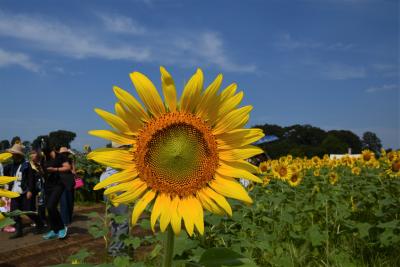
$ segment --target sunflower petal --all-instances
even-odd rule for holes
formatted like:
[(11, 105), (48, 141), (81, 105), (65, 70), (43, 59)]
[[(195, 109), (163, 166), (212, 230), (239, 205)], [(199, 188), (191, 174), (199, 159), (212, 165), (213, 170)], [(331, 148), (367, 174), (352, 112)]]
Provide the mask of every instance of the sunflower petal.
[(135, 140), (130, 136), (112, 131), (108, 130), (92, 130), (88, 132), (91, 135), (98, 137), (115, 142), (119, 144), (130, 145), (131, 145), (135, 144)]
[(185, 226), (187, 232), (189, 236), (192, 236), (193, 235), (194, 227), (194, 221), (193, 210), (189, 200), (189, 199), (193, 197), (186, 197), (188, 198), (183, 198), (180, 202), (178, 208), (179, 212), (182, 216)]
[(155, 225), (158, 218), (160, 217), (162, 210), (164, 210), (166, 195), (164, 194), (159, 194), (156, 199), (152, 209), (150, 224), (151, 224), (152, 231), (155, 232)]
[(134, 162), (134, 158), (133, 153), (126, 149), (110, 148), (100, 148), (102, 149), (97, 149), (88, 154), (87, 157), (89, 160), (93, 160), (103, 165), (118, 169), (131, 169), (135, 167)]
[(178, 207), (180, 200), (178, 196), (174, 196), (176, 197), (172, 200), (171, 205), (170, 211), (171, 213), (171, 226), (173, 230), (176, 235), (180, 235), (179, 234), (181, 230), (181, 221), (182, 217), (179, 212)]
[[(249, 171), (245, 169), (250, 167), (244, 162), (237, 161), (235, 162), (220, 162), (220, 167), (215, 171), (218, 173), (224, 176), (237, 178), (241, 178), (260, 183), (263, 181)], [(255, 169), (257, 170), (256, 166)]]
[(120, 183), (112, 186), (108, 188), (104, 191), (104, 195), (109, 195), (114, 193), (124, 191), (122, 192), (132, 191), (132, 189), (137, 188), (143, 185), (145, 183), (139, 179), (134, 179), (134, 180)]
[(129, 110), (125, 109), (122, 103), (118, 102), (115, 105), (115, 109), (117, 116), (121, 118), (127, 125), (130, 130), (134, 133), (137, 133), (142, 126), (143, 126), (143, 122), (132, 114), (132, 113), (129, 112)]
[(0, 176), (0, 185), (4, 185), (16, 180), (16, 177), (6, 176)]
[(190, 112), (194, 111), (197, 104), (199, 100), (203, 86), (203, 73), (201, 69), (197, 69), (196, 73), (192, 76), (186, 85), (181, 96), (180, 101), (180, 110)]
[(160, 67), (162, 86), (162, 88), (166, 104), (166, 105), (171, 112), (172, 110), (172, 112), (176, 110), (177, 102), (177, 95), (175, 86), (174, 81), (172, 77), (167, 71), (164, 67)]
[(99, 109), (96, 108), (95, 111), (98, 115), (104, 119), (110, 126), (124, 134), (132, 135), (134, 134), (129, 128), (126, 122), (118, 116), (109, 112)]
[(230, 112), (218, 122), (213, 130), (213, 134), (217, 135), (226, 132), (230, 131), (243, 126), (248, 121), (249, 117), (249, 113), (252, 109), (252, 106), (246, 106), (241, 108), (240, 108)]
[(233, 110), (239, 105), (243, 98), (243, 93), (242, 91), (237, 94), (221, 102), (220, 106), (218, 110), (218, 118), (222, 118), (227, 114)]
[(144, 193), (148, 188), (146, 184), (144, 182), (143, 185), (142, 185), (138, 187), (133, 190), (128, 191), (117, 196), (112, 200), (115, 203), (130, 203), (134, 201)]
[(192, 197), (189, 201), (191, 203), (190, 207), (194, 214), (193, 219), (194, 217), (194, 223), (196, 227), (196, 228), (202, 236), (204, 233), (204, 217), (203, 210), (202, 206), (200, 202), (197, 198)]
[(198, 191), (197, 193), (197, 197), (200, 201), (203, 207), (209, 211), (216, 214), (223, 216), (227, 213), (219, 206), (214, 201), (201, 191)]
[(231, 84), (224, 89), (222, 90), (221, 95), (221, 101), (225, 101), (228, 98), (232, 97), (235, 93), (237, 89), (237, 84), (235, 83), (233, 83)]
[(7, 152), (3, 153), (0, 153), (0, 162), (6, 161), (7, 160), (11, 158), (12, 156), (12, 154)]
[(125, 182), (130, 181), (136, 178), (138, 174), (137, 170), (133, 169), (128, 169), (114, 174), (108, 177), (102, 181), (95, 185), (94, 190), (98, 190), (105, 187), (115, 183), (121, 183)]
[(129, 75), (137, 91), (139, 96), (148, 109), (154, 116), (158, 116), (165, 113), (165, 108), (161, 98), (156, 88), (152, 82), (143, 74), (138, 72), (134, 72)]
[(10, 191), (2, 189), (0, 189), (0, 197), (13, 198), (18, 197), (21, 195), (15, 192)]
[(213, 190), (210, 188), (207, 188), (203, 189), (204, 194), (208, 195), (207, 196), (215, 201), (229, 216), (232, 216), (232, 210), (229, 203), (228, 202), (225, 198), (225, 197), (217, 193)]
[(143, 121), (147, 121), (149, 120), (149, 116), (148, 115), (138, 100), (128, 92), (116, 86), (113, 87), (114, 93), (120, 102), (129, 109), (129, 110), (134, 116)]
[(143, 211), (147, 206), (154, 198), (156, 195), (156, 193), (155, 192), (151, 190), (146, 193), (145, 194), (136, 204), (132, 212), (132, 225), (135, 225), (136, 223)]
[(264, 153), (264, 151), (260, 148), (255, 146), (249, 145), (247, 145), (237, 149), (219, 150), (219, 155), (220, 159), (229, 161), (233, 161), (247, 159), (260, 154)]
[(217, 174), (216, 174), (214, 180), (209, 184), (211, 188), (212, 188), (218, 193), (225, 196), (239, 200), (243, 201), (249, 204), (253, 203), (252, 199), (251, 199), (246, 191), (241, 184), (237, 182), (233, 179), (228, 177)]
[(171, 213), (169, 210), (171, 205), (171, 201), (169, 196), (168, 196), (162, 201), (166, 202), (164, 204), (164, 211), (163, 209), (161, 214), (160, 221), (160, 229), (163, 233), (165, 231), (171, 220)]
[(215, 110), (219, 103), (220, 96), (216, 95), (221, 85), (223, 77), (220, 73), (216, 78), (207, 88), (201, 97), (201, 98), (196, 109), (196, 115), (206, 120), (210, 119), (212, 125), (214, 120), (216, 119), (212, 116), (216, 117), (218, 113), (216, 112), (211, 112), (211, 110)]
[(239, 129), (233, 130), (229, 132), (223, 133), (217, 136), (218, 148), (221, 149), (230, 149), (244, 146), (255, 142), (263, 137), (264, 135), (263, 131), (260, 129), (255, 128), (253, 129)]

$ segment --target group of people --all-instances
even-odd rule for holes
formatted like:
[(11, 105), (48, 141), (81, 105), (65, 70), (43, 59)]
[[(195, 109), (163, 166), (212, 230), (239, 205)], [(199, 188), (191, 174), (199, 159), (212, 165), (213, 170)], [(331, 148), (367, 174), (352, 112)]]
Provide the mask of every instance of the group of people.
[[(75, 166), (72, 153), (67, 147), (33, 149), (29, 153), (27, 160), (23, 146), (18, 142), (6, 151), (12, 154), (12, 160), (9, 164), (2, 166), (0, 175), (11, 176), (16, 177), (16, 180), (7, 185), (9, 190), (20, 194), (19, 198), (11, 198), (10, 211), (14, 211), (19, 210), (25, 212), (34, 224), (34, 234), (44, 234), (43, 239), (52, 239), (57, 238), (62, 239), (67, 236), (68, 227), (72, 221), (74, 202), (75, 170)], [(19, 238), (23, 236), (23, 230), (24, 226), (22, 222), (21, 216), (17, 215), (13, 218), (15, 222), (14, 229), (14, 233), (10, 238)]]

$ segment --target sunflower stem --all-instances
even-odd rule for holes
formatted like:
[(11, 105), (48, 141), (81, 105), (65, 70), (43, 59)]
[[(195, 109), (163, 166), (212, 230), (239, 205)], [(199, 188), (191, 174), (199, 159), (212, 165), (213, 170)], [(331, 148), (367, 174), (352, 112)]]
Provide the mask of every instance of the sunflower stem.
[(167, 233), (165, 239), (164, 248), (165, 252), (164, 256), (163, 267), (172, 267), (172, 263), (174, 246), (174, 234), (173, 230), (171, 226), (168, 226)]

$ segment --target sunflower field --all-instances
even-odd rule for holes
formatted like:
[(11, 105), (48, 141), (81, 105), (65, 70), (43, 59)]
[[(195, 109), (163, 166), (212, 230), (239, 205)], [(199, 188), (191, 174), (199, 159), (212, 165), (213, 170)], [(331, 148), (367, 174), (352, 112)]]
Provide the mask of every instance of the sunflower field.
[[(234, 215), (223, 217), (205, 213), (205, 226), (204, 235), (195, 235), (191, 237), (182, 232), (176, 239), (173, 257), (175, 266), (397, 266), (400, 261), (400, 152), (382, 153), (378, 159), (371, 151), (364, 151), (360, 157), (345, 156), (339, 159), (331, 159), (327, 156), (308, 159), (294, 158), (290, 155), (279, 159), (262, 162), (259, 167), (259, 174), (263, 179), (263, 184), (252, 183), (247, 186), (254, 201), (253, 205), (243, 205), (234, 200), (230, 200)], [(162, 236), (152, 234), (149, 219), (144, 218), (139, 225), (149, 233), (143, 239), (133, 236), (125, 237), (124, 241), (133, 253), (140, 246), (150, 247), (149, 252), (138, 261), (130, 257), (118, 257), (112, 262), (116, 266), (160, 266), (163, 254), (162, 243)], [(92, 228), (94, 234), (101, 232), (102, 223)], [(72, 260), (83, 262), (82, 253), (78, 253)]]

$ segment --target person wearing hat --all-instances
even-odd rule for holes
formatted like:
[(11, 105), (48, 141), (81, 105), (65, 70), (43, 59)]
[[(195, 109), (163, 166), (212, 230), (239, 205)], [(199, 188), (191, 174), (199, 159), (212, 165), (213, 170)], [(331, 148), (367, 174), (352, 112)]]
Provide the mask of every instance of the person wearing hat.
[[(19, 193), (20, 196), (11, 200), (11, 211), (19, 210), (24, 211), (36, 211), (36, 205), (35, 201), (36, 197), (36, 182), (32, 174), (32, 170), (29, 162), (25, 160), (24, 147), (20, 143), (16, 143), (6, 151), (12, 154), (12, 163), (4, 167), (4, 174), (7, 176), (14, 176), (17, 178), (11, 185), (11, 191)], [(10, 237), (11, 239), (18, 238), (23, 236), (23, 224), (20, 216), (14, 217), (16, 231), (14, 235)], [(29, 218), (34, 221), (36, 226), (35, 233), (41, 233), (43, 230), (44, 224), (37, 214), (28, 214)]]
[(61, 181), (64, 185), (65, 188), (61, 196), (60, 203), (60, 211), (63, 222), (65, 227), (66, 227), (72, 223), (73, 212), (74, 206), (74, 199), (75, 189), (74, 191), (75, 183), (75, 164), (73, 154), (71, 150), (66, 147), (61, 147), (59, 150), (59, 155), (63, 157), (67, 160), (72, 168), (71, 170), (61, 173), (60, 172), (60, 177)]

